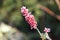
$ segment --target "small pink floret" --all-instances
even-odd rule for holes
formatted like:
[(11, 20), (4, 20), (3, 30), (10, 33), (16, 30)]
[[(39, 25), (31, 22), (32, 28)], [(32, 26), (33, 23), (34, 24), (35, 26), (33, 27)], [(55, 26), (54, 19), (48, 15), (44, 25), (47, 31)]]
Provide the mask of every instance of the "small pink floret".
[(45, 26), (44, 32), (50, 32), (50, 28), (46, 28)]

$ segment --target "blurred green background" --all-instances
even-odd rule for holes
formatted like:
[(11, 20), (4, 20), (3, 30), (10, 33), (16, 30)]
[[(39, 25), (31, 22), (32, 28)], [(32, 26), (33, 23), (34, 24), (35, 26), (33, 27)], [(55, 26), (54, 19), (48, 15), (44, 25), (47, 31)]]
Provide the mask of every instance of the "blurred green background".
[(54, 14), (60, 15), (60, 10), (59, 12), (58, 7), (55, 1), (56, 0), (0, 0), (0, 22), (3, 22), (9, 25), (14, 26), (18, 29), (20, 30), (18, 31), (24, 32), (22, 33), (28, 34), (29, 38), (29, 40), (39, 40), (40, 39), (39, 34), (35, 31), (37, 30), (32, 29), (34, 30), (31, 30), (29, 24), (25, 21), (24, 17), (23, 17), (21, 12), (20, 9), (22, 6), (26, 6), (29, 10), (31, 12), (33, 12), (31, 13), (35, 16), (36, 22), (37, 20), (39, 31), (40, 29), (42, 33), (44, 28), (44, 27), (48, 27), (51, 28), (51, 32), (49, 33), (50, 37), (54, 40), (59, 40), (60, 38), (60, 21), (58, 20), (54, 17), (49, 15), (49, 14), (37, 7), (38, 4), (44, 5), (45, 6), (54, 12), (56, 13)]

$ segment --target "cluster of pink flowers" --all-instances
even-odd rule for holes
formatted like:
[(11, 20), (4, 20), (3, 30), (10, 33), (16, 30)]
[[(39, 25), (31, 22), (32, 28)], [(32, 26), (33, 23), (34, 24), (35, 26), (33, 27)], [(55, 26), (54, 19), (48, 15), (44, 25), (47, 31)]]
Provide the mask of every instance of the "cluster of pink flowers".
[(27, 7), (23, 6), (21, 9), (21, 12), (25, 18), (28, 23), (30, 24), (32, 30), (33, 28), (36, 29), (37, 27), (37, 23), (34, 18), (34, 16), (30, 13), (32, 12), (27, 11), (29, 10), (25, 8)]
[(50, 28), (46, 28), (45, 26), (44, 32), (48, 33), (49, 31), (50, 33)]

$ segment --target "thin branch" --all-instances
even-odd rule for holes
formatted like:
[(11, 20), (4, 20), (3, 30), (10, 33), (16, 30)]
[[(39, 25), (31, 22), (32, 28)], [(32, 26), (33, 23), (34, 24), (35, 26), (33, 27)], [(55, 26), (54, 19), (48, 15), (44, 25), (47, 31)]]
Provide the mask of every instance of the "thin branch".
[(55, 0), (55, 1), (58, 6), (59, 11), (60, 9), (60, 0)]
[(60, 21), (60, 15), (56, 15), (55, 13), (45, 6), (41, 5), (38, 5), (40, 9), (41, 9), (46, 12), (50, 15), (54, 17)]

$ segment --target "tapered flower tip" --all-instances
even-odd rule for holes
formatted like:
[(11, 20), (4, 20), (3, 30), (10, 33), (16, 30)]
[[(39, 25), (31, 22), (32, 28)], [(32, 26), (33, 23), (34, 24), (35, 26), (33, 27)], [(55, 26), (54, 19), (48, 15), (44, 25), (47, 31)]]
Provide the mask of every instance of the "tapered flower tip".
[(46, 28), (45, 26), (44, 32), (50, 32), (51, 29), (50, 28)]
[(23, 16), (27, 16), (28, 12), (28, 8), (27, 10), (25, 6), (22, 6), (21, 9), (21, 14), (22, 12)]
[(24, 6), (22, 6), (21, 9), (26, 9), (26, 7)]
[(23, 13), (26, 8), (27, 7), (23, 6), (21, 8), (21, 13)]

